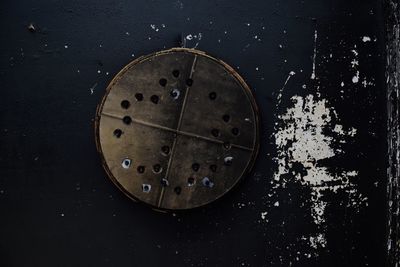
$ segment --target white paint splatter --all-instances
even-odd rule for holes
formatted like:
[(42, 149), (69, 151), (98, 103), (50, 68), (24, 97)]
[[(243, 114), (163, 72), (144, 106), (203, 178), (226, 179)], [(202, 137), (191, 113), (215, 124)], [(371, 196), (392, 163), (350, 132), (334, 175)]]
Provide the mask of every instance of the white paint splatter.
[[(316, 225), (321, 226), (325, 224), (325, 215), (327, 203), (323, 198), (325, 192), (335, 193), (339, 190), (347, 192), (352, 200), (351, 204), (358, 205), (362, 201), (361, 195), (357, 193), (355, 186), (351, 178), (357, 176), (358, 172), (354, 170), (346, 171), (339, 171), (330, 169), (323, 165), (323, 160), (331, 158), (343, 153), (340, 145), (350, 138), (354, 136), (357, 132), (355, 128), (347, 128), (333, 121), (339, 121), (337, 113), (329, 104), (327, 100), (313, 95), (307, 95), (306, 97), (294, 96), (291, 99), (295, 105), (288, 108), (284, 114), (279, 116), (274, 135), (277, 149), (277, 154), (276, 161), (278, 166), (274, 176), (276, 183), (284, 187), (286, 183), (294, 180), (288, 180), (288, 176), (292, 177), (296, 182), (311, 189), (311, 215)], [(322, 232), (314, 237), (310, 237), (310, 243), (311, 247), (321, 246), (322, 247), (326, 246), (326, 239)]]
[(364, 36), (363, 38), (362, 36), (362, 41), (365, 42), (370, 42), (371, 40), (372, 39), (368, 36)]
[(264, 220), (266, 219), (266, 215), (269, 213), (265, 211), (266, 212), (261, 212), (261, 219)]
[(159, 30), (158, 26), (157, 28), (155, 24), (151, 24), (150, 26), (152, 30), (156, 31), (157, 33)]
[(352, 82), (356, 84), (357, 83), (359, 82), (359, 73), (360, 75), (359, 71), (356, 71), (356, 75), (354, 77), (353, 75)]
[(354, 57), (351, 62), (351, 64), (352, 68), (356, 70), (356, 74), (352, 77), (352, 82), (355, 84), (359, 82), (360, 77), (360, 73), (358, 69), (359, 64), (358, 57), (358, 53), (356, 49), (356, 44), (354, 47), (355, 49), (351, 50), (351, 51), (354, 56)]
[(186, 47), (188, 40), (189, 42), (192, 41), (196, 41), (195, 45), (191, 48), (197, 48), (203, 36), (202, 33), (197, 33), (199, 34), (188, 34), (188, 35), (184, 37), (183, 44), (184, 47)]
[(89, 88), (91, 96), (94, 92), (94, 91), (98, 84), (96, 83), (91, 87)]
[(280, 90), (278, 95), (277, 98), (277, 102), (276, 107), (280, 107), (279, 106), (281, 102), (283, 92), (285, 88), (291, 77), (295, 75), (296, 73), (294, 71), (290, 71), (290, 73), (288, 75), (287, 79), (286, 79), (284, 84)]
[(314, 35), (314, 48), (313, 61), (313, 65), (312, 70), (311, 79), (315, 79), (316, 77), (316, 63), (317, 47), (317, 42), (318, 34), (317, 30), (315, 30)]

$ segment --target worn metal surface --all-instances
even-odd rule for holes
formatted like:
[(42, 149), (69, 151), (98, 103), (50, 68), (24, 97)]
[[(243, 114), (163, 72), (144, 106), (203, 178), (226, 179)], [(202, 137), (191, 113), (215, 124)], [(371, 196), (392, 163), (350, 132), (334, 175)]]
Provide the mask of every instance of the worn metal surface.
[(104, 167), (111, 180), (125, 193), (133, 199), (139, 200), (159, 209), (188, 209), (201, 206), (216, 200), (230, 190), (252, 166), (258, 151), (258, 116), (255, 101), (249, 88), (238, 74), (228, 65), (197, 50), (181, 48), (176, 48), (138, 58), (125, 67), (111, 82), (101, 104), (98, 109), (96, 120), (96, 140), (98, 149), (102, 156)]
[(386, 40), (387, 45), (386, 52), (387, 103), (388, 127), (387, 133), (388, 151), (388, 166), (387, 171), (388, 181), (387, 185), (388, 201), (388, 231), (387, 236), (388, 262), (390, 266), (400, 266), (400, 173), (400, 91), (399, 87), (400, 79), (400, 7), (398, 1), (385, 0)]
[[(0, 60), (1, 106), (0, 121), (0, 266), (207, 266), (383, 266), (387, 256), (387, 170), (388, 162), (387, 137), (387, 99), (386, 95), (384, 25), (381, 1), (317, 0), (298, 1), (264, 0), (235, 1), (229, 0), (152, 0), (70, 0), (5, 0), (0, 2), (1, 27)], [(239, 72), (254, 91), (261, 116), (260, 149), (252, 174), (244, 177), (241, 183), (219, 200), (197, 209), (164, 213), (156, 212), (139, 203), (133, 203), (108, 180), (94, 143), (93, 127), (96, 107), (100, 102), (111, 79), (127, 64), (138, 56), (180, 45), (182, 33), (188, 47), (196, 47), (226, 61)], [(32, 22), (35, 33), (28, 28)]]

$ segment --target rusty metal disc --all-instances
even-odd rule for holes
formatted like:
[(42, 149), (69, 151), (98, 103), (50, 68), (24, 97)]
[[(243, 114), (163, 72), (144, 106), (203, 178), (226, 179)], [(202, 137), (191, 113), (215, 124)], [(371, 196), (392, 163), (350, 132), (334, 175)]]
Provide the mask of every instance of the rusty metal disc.
[(168, 210), (179, 209), (188, 209), (204, 205), (217, 199), (229, 191), (250, 169), (258, 152), (259, 136), (259, 124), (257, 108), (250, 89), (239, 75), (229, 66), (223, 62), (195, 49), (175, 48), (136, 59), (120, 71), (111, 82), (103, 99), (97, 110), (96, 121), (96, 144), (102, 158), (104, 167), (111, 180), (130, 198), (144, 202), (155, 208)]

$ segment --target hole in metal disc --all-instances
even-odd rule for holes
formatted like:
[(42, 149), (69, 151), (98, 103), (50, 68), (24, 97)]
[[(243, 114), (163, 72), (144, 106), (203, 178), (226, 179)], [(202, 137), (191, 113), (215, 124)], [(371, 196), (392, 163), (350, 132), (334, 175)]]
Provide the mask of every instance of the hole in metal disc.
[(130, 106), (130, 102), (128, 100), (125, 100), (121, 101), (121, 107), (124, 109), (128, 109)]
[(227, 150), (231, 149), (231, 145), (230, 142), (224, 142), (223, 145), (223, 147)]
[(152, 103), (153, 102), (154, 104), (158, 104), (159, 100), (159, 97), (156, 95), (152, 95), (150, 99)]
[(162, 146), (161, 150), (162, 154), (166, 156), (167, 155), (170, 153), (170, 149), (169, 146)]
[(159, 80), (159, 84), (163, 87), (165, 87), (167, 83), (167, 80), (164, 78), (163, 78)]
[(177, 78), (178, 77), (179, 77), (180, 72), (178, 71), (180, 70), (173, 70), (172, 72), (173, 76)]
[(225, 114), (225, 116), (224, 114), (222, 118), (224, 122), (229, 122), (230, 120), (230, 116), (227, 114)]
[(140, 166), (137, 167), (137, 172), (140, 173), (144, 173), (145, 171), (145, 166), (140, 165)]
[(153, 165), (153, 172), (157, 174), (161, 172), (162, 170), (162, 168), (160, 164), (157, 164)]
[(131, 160), (129, 158), (125, 158), (122, 162), (121, 164), (124, 169), (128, 169), (131, 165)]
[(143, 99), (144, 98), (142, 93), (136, 93), (135, 95), (135, 99), (138, 101), (142, 101)]
[(123, 122), (127, 125), (129, 125), (132, 121), (131, 117), (127, 116), (123, 117)]
[(186, 80), (186, 85), (190, 87), (191, 86), (193, 85), (193, 80), (189, 78), (189, 79)]
[(229, 156), (228, 156), (224, 158), (224, 164), (227, 166), (231, 166), (232, 165), (233, 157)]
[(206, 187), (212, 188), (214, 185), (214, 184), (208, 177), (204, 177), (202, 180), (202, 184)]
[(174, 192), (178, 195), (180, 194), (182, 189), (180, 188), (182, 187), (178, 186), (174, 188)]
[(232, 130), (231, 131), (234, 136), (240, 135), (239, 134), (240, 132), (238, 128), (232, 128)]
[(143, 184), (142, 187), (142, 191), (145, 193), (149, 193), (151, 190), (151, 185), (149, 184)]
[(122, 134), (122, 130), (118, 129), (115, 129), (113, 133), (115, 137), (120, 138)]
[(193, 163), (192, 166), (193, 171), (197, 172), (199, 170), (200, 166), (198, 163)]
[(178, 89), (174, 89), (170, 92), (170, 96), (175, 100), (176, 100), (178, 99), (180, 95), (180, 91)]
[(195, 183), (195, 178), (191, 177), (189, 177), (187, 181), (187, 185), (190, 187), (194, 185)]
[(218, 129), (213, 129), (212, 128), (211, 133), (214, 137), (218, 137), (220, 134), (220, 133)]
[(210, 100), (214, 100), (218, 97), (217, 96), (216, 92), (213, 92), (209, 93), (209, 96)]
[(162, 180), (161, 178), (161, 184), (163, 187), (167, 187), (169, 185), (169, 181), (167, 179), (163, 178)]

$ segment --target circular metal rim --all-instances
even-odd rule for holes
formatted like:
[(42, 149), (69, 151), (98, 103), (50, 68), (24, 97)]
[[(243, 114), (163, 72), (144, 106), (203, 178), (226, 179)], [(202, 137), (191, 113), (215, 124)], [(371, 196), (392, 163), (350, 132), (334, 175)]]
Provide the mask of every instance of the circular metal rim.
[[(96, 148), (100, 156), (103, 168), (107, 174), (108, 177), (117, 188), (133, 201), (142, 203), (150, 207), (154, 210), (164, 212), (174, 212), (188, 210), (192, 210), (200, 208), (215, 202), (219, 200), (235, 188), (236, 188), (239, 183), (244, 180), (244, 177), (250, 173), (254, 165), (258, 155), (260, 146), (260, 112), (253, 92), (242, 77), (228, 64), (222, 60), (221, 60), (209, 55), (203, 51), (191, 48), (182, 48), (172, 48), (141, 56), (127, 64), (116, 74), (108, 85), (105, 93), (101, 101), (97, 106), (94, 123), (94, 131)], [(160, 208), (137, 198), (125, 189), (114, 176), (108, 166), (103, 154), (100, 142), (99, 129), (101, 114), (104, 104), (113, 86), (124, 73), (130, 68), (149, 58), (160, 55), (170, 53), (173, 52), (185, 52), (207, 57), (212, 60), (223, 65), (232, 76), (241, 84), (249, 98), (255, 114), (255, 144), (252, 156), (242, 174), (226, 192), (211, 200), (201, 205), (184, 209), (174, 209)]]

